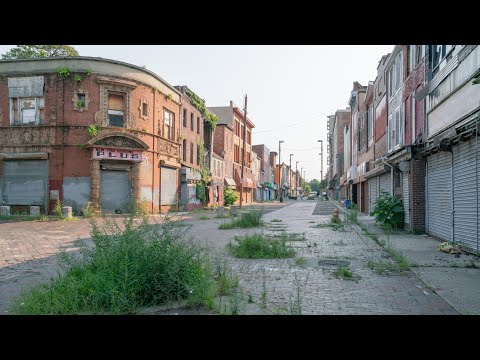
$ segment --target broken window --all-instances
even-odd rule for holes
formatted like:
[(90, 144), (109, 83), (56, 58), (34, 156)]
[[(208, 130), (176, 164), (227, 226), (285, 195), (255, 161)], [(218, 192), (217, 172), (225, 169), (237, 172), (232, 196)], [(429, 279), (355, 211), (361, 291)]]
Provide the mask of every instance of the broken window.
[(44, 98), (35, 97), (33, 98), (10, 98), (11, 106), (11, 124), (15, 126), (27, 126), (44, 125)]
[(163, 136), (168, 139), (173, 141), (174, 139), (174, 114), (168, 110), (164, 109), (164, 129)]
[(10, 101), (10, 118), (11, 125), (18, 126), (28, 126), (44, 124), (44, 76), (38, 76), (34, 77), (8, 78), (8, 89)]

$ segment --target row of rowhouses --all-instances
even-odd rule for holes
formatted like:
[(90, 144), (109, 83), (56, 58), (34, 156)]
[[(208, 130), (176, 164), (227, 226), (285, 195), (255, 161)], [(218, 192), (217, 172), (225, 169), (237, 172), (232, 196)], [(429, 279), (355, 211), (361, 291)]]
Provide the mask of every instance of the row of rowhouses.
[[(263, 145), (252, 146), (252, 133), (254, 125), (232, 101), (228, 106), (207, 108), (204, 100), (186, 86), (172, 86), (153, 72), (130, 64), (107, 59), (87, 57), (50, 58), (0, 61), (0, 204), (10, 207), (11, 212), (28, 211), (29, 206), (40, 206), (42, 213), (50, 213), (58, 200), (78, 213), (89, 203), (97, 211), (121, 213), (128, 212), (132, 203), (141, 204), (146, 211), (152, 213), (224, 204), (224, 191), (228, 187), (239, 193), (243, 183), (243, 203), (275, 199), (277, 186), (274, 180), (275, 152), (271, 152)], [(245, 158), (243, 177), (241, 168), (243, 154)], [(244, 126), (245, 130), (245, 153), (243, 153)]]
[(480, 102), (480, 48), (476, 45), (396, 45), (390, 54), (383, 56), (378, 63), (376, 79), (363, 86), (355, 82), (349, 98), (349, 107), (328, 117), (328, 168), (329, 191), (332, 197), (342, 201), (349, 200), (356, 204), (360, 212), (369, 213), (382, 190), (403, 199), (405, 228), (413, 232), (424, 232), (443, 240), (458, 242), (475, 252), (479, 252), (480, 153), (479, 136)]
[(405, 229), (415, 232), (424, 232), (443, 240), (458, 242), (475, 252), (479, 252), (480, 153), (479, 136), (480, 102), (480, 48), (476, 45), (396, 45), (390, 54), (383, 56), (378, 63), (376, 79), (365, 86), (355, 82), (350, 95), (350, 108), (338, 111), (328, 118), (328, 165), (329, 191), (332, 197), (342, 201), (349, 200), (361, 211), (368, 214), (382, 190), (403, 199)]

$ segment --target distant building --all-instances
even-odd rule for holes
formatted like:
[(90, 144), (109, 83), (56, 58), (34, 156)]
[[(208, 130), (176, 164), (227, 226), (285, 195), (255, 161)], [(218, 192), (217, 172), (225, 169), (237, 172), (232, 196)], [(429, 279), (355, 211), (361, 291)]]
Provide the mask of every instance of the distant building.
[[(255, 126), (250, 119), (244, 119), (244, 112), (230, 100), (230, 106), (218, 107), (209, 107), (210, 110), (219, 116), (218, 125), (229, 125), (233, 130), (233, 139), (228, 149), (225, 147), (224, 151), (229, 153), (228, 158), (233, 158), (232, 169), (234, 182), (236, 186), (235, 190), (240, 196), (241, 190), (241, 185), (243, 184), (243, 196), (242, 203), (245, 204), (253, 202), (253, 192), (257, 190), (256, 181), (253, 175), (251, 167), (252, 139), (252, 131)], [(242, 158), (244, 154), (243, 183), (242, 181)], [(243, 154), (243, 148), (244, 132), (245, 134), (245, 151)]]

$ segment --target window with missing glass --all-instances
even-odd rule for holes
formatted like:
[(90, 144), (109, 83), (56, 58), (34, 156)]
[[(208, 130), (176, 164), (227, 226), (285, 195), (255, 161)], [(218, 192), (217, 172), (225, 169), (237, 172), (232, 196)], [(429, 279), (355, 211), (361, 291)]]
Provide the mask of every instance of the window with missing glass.
[(170, 140), (174, 141), (174, 113), (164, 108), (163, 113), (163, 123), (164, 121), (163, 137), (164, 137)]
[(183, 161), (186, 161), (187, 159), (187, 141), (184, 139), (182, 143), (183, 157)]
[(8, 96), (10, 100), (10, 124), (13, 126), (31, 126), (44, 124), (44, 76), (39, 76), (37, 77), (30, 77), (8, 78)]
[(187, 125), (187, 111), (185, 108), (183, 111), (183, 127), (185, 127), (186, 129)]

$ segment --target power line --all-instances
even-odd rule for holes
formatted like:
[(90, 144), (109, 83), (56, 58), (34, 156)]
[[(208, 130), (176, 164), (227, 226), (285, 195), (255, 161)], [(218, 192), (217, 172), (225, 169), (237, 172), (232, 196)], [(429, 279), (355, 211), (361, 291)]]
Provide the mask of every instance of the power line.
[(314, 147), (316, 148), (302, 149), (296, 149), (288, 148), (284, 148), (284, 150), (295, 151), (313, 151), (318, 150), (321, 148), (319, 147)]
[[(312, 121), (317, 121), (318, 118), (313, 118), (315, 119), (311, 119), (302, 121), (289, 125), (278, 128), (268, 130), (256, 131), (254, 132), (258, 134), (259, 133), (270, 132), (279, 130), (284, 129), (290, 127), (296, 126), (300, 124)], [(327, 115), (325, 114), (330, 114), (335, 111), (340, 107), (346, 104), (348, 104), (348, 102), (344, 102), (341, 104), (337, 105), (335, 110), (326, 112), (318, 115), (318, 117), (321, 117)]]

